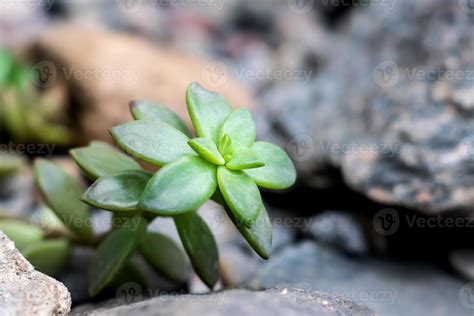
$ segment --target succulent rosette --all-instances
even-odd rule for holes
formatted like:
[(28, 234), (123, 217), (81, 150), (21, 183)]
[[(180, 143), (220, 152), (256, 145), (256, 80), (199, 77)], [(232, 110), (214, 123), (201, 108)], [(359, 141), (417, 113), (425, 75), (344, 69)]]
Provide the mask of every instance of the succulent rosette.
[[(140, 165), (131, 158), (102, 143), (94, 142), (87, 147), (72, 150), (71, 154), (86, 175), (95, 181), (82, 197), (84, 202), (98, 208), (114, 212), (118, 216), (126, 217), (132, 214), (148, 221), (156, 217), (173, 217), (185, 249), (196, 272), (211, 289), (218, 280), (218, 257), (216, 243), (209, 228), (195, 210), (211, 199), (221, 204), (242, 235), (261, 257), (267, 259), (271, 252), (272, 229), (270, 220), (261, 198), (259, 187), (270, 189), (286, 189), (295, 183), (296, 175), (294, 166), (287, 154), (278, 146), (265, 142), (256, 142), (256, 126), (250, 112), (245, 109), (232, 110), (230, 104), (223, 96), (205, 89), (197, 83), (191, 83), (186, 92), (187, 107), (195, 132), (195, 137), (181, 118), (166, 107), (146, 101), (131, 101), (131, 111), (135, 121), (114, 127), (110, 131), (117, 144), (127, 153), (133, 157), (161, 168), (153, 175), (143, 170)], [(146, 257), (153, 257), (153, 245), (149, 244), (142, 253)], [(161, 245), (155, 245), (158, 252)]]

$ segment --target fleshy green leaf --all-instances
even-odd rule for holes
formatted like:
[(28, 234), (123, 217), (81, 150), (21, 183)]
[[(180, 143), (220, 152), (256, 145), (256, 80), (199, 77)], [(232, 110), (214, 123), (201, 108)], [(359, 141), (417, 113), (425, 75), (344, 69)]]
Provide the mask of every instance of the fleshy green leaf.
[(58, 217), (50, 208), (46, 206), (42, 206), (40, 209), (35, 212), (32, 216), (32, 223), (35, 223), (40, 228), (47, 234), (58, 234), (64, 236), (73, 237), (74, 233), (70, 231)]
[(147, 233), (139, 247), (140, 252), (147, 261), (156, 271), (160, 275), (174, 282), (181, 284), (185, 283), (189, 277), (190, 271), (188, 262), (181, 250), (172, 239), (158, 233)]
[(89, 239), (92, 235), (92, 229), (90, 225), (90, 211), (87, 205), (80, 201), (82, 190), (81, 186), (77, 183), (73, 177), (66, 172), (60, 167), (53, 163), (43, 159), (36, 160), (34, 169), (36, 182), (44, 197), (48, 205), (68, 228), (73, 231), (82, 238)]
[(214, 287), (219, 278), (219, 264), (218, 251), (215, 239), (205, 221), (194, 211), (183, 214), (174, 217), (174, 219), (179, 235), (185, 249), (191, 261), (194, 270), (204, 283), (211, 289)]
[(254, 224), (249, 228), (248, 228), (241, 224), (237, 221), (227, 206), (225, 208), (229, 216), (239, 231), (249, 244), (256, 252), (258, 255), (264, 259), (268, 259), (270, 257), (272, 241), (272, 225), (269, 217), (267, 212), (265, 208), (262, 204), (259, 214)]
[(155, 165), (161, 166), (184, 156), (192, 156), (197, 155), (186, 142), (190, 139), (181, 132), (167, 124), (159, 121), (148, 121), (141, 120), (115, 127), (110, 130), (112, 135), (117, 142), (125, 151), (133, 156)]
[(140, 165), (132, 158), (118, 151), (108, 144), (106, 143), (96, 141), (92, 143), (87, 147), (77, 148), (71, 150), (70, 153), (73, 158), (84, 173), (88, 178), (94, 181), (100, 177), (122, 171), (135, 170), (141, 170)]
[(199, 137), (205, 137), (209, 138), (217, 144), (218, 143), (219, 131), (224, 120), (231, 112), (231, 108), (227, 100), (223, 96), (205, 89), (197, 83), (191, 83), (187, 89), (186, 98), (187, 106), (189, 114), (196, 132)]
[(111, 282), (127, 261), (140, 242), (146, 231), (147, 225), (147, 221), (143, 218), (138, 216), (129, 219), (128, 221), (124, 222), (123, 226), (109, 233), (99, 246), (92, 259), (89, 277), (89, 292), (91, 296), (95, 296)]
[(199, 157), (183, 157), (167, 165), (159, 170), (152, 178), (147, 185), (142, 195), (139, 206), (140, 209), (163, 215), (173, 215), (190, 211), (196, 209), (209, 199), (215, 191), (217, 187), (216, 172), (216, 165), (211, 164)]
[(183, 132), (186, 136), (191, 137), (192, 135), (185, 123), (179, 116), (168, 108), (154, 103), (150, 101), (135, 100), (130, 103), (131, 112), (133, 117), (137, 120), (157, 120), (167, 124)]
[(82, 201), (98, 208), (111, 211), (136, 211), (142, 193), (152, 175), (143, 171), (135, 171), (125, 171), (101, 177), (93, 184), (89, 188), (82, 197)]
[(225, 160), (221, 155), (215, 143), (211, 140), (207, 138), (196, 138), (189, 141), (188, 143), (193, 150), (203, 158), (211, 163), (218, 165), (222, 165), (225, 164)]
[(0, 176), (1, 176), (12, 173), (13, 172), (20, 168), (25, 162), (24, 158), (20, 156), (7, 154), (1, 154), (0, 152)]
[(231, 138), (234, 145), (236, 147), (242, 146), (247, 147), (251, 147), (254, 142), (256, 137), (256, 126), (251, 114), (247, 109), (238, 109), (231, 113), (225, 120), (220, 130), (219, 139), (221, 139), (226, 134)]
[(293, 185), (296, 179), (296, 170), (291, 160), (285, 152), (278, 146), (265, 142), (256, 142), (251, 149), (265, 162), (265, 166), (263, 167), (248, 170), (244, 170), (259, 186), (270, 189), (284, 189)]
[(41, 229), (37, 227), (31, 225), (18, 220), (10, 219), (0, 220), (0, 230), (6, 234), (8, 238), (12, 240), (17, 248), (21, 250), (26, 246), (38, 241), (42, 240), (44, 235)]
[(229, 207), (237, 221), (241, 223), (247, 227), (251, 227), (257, 218), (262, 205), (262, 202), (259, 190), (254, 181), (242, 171), (235, 171), (227, 169), (225, 166), (218, 167), (217, 176), (219, 188), (226, 203)]
[(238, 147), (234, 152), (230, 161), (226, 163), (226, 167), (233, 170), (240, 170), (245, 169), (256, 168), (264, 166), (265, 164), (253, 151), (248, 148), (244, 147)]
[(233, 157), (231, 156), (235, 149), (235, 148), (230, 137), (226, 134), (225, 133), (221, 139), (220, 139), (218, 147), (220, 152), (226, 161), (228, 161)]
[(44, 240), (31, 244), (23, 249), (22, 252), (26, 259), (38, 270), (50, 276), (55, 276), (63, 269), (68, 259), (70, 251), (70, 243), (65, 239), (57, 239), (53, 240)]

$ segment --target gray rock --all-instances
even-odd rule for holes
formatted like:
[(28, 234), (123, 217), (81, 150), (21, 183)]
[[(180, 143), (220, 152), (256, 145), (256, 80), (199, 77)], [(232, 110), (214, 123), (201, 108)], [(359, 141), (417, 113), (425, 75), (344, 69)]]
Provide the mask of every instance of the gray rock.
[(0, 180), (0, 208), (5, 210), (5, 215), (14, 216), (28, 216), (32, 213), (34, 202), (34, 186), (32, 170), (28, 167), (24, 167), (14, 174), (5, 177)]
[(355, 304), (338, 296), (334, 296), (319, 292), (292, 288), (279, 288), (256, 292), (242, 289), (229, 290), (200, 295), (177, 295), (162, 296), (129, 305), (88, 311), (83, 308), (73, 311), (73, 315), (132, 315), (136, 314), (145, 315), (226, 315), (280, 315), (285, 316), (298, 315), (375, 315), (373, 311), (363, 306)]
[(266, 288), (278, 286), (295, 286), (309, 290), (323, 291), (332, 295), (339, 295), (356, 303), (364, 305), (372, 309), (380, 315), (472, 315), (472, 309), (461, 301), (461, 290), (464, 286), (463, 282), (429, 265), (406, 263), (395, 263), (387, 261), (367, 258), (363, 259), (349, 258), (340, 253), (311, 242), (304, 242), (296, 246), (289, 247), (269, 260), (251, 285), (257, 288)]
[(14, 246), (13, 242), (8, 239), (1, 231), (0, 234), (0, 315), (68, 315), (71, 305), (71, 298), (69, 292), (63, 284), (39, 272), (34, 270), (33, 266), (24, 258)]
[(370, 249), (369, 241), (363, 228), (361, 220), (354, 216), (341, 211), (327, 211), (315, 216), (311, 220), (311, 225), (309, 229), (309, 233), (322, 243), (334, 246), (347, 252), (348, 253), (356, 255), (362, 255), (368, 253)]
[(462, 275), (466, 278), (470, 280), (474, 281), (474, 249), (466, 249), (462, 250), (457, 250), (450, 254), (450, 261), (454, 268)]
[(259, 131), (263, 138), (278, 138), (297, 162), (301, 181), (311, 185), (330, 184), (330, 179), (324, 181), (324, 173), (328, 165), (341, 168), (345, 181), (356, 190), (379, 202), (405, 206), (436, 214), (453, 209), (464, 208), (474, 211), (474, 150), (474, 113), (472, 109), (474, 82), (474, 56), (472, 52), (474, 40), (472, 11), (458, 1), (429, 0), (423, 1), (399, 0), (369, 6), (363, 10), (356, 10), (345, 26), (339, 40), (334, 38), (332, 56), (326, 68), (308, 85), (278, 86), (267, 92), (261, 111), (270, 120), (268, 129)]

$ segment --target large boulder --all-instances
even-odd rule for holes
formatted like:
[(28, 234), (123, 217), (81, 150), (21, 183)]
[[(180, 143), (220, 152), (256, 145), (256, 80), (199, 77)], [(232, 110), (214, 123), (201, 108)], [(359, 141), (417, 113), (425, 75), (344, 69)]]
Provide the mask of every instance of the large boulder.
[(297, 163), (301, 180), (311, 185), (327, 184), (328, 181), (316, 181), (331, 165), (341, 169), (346, 183), (378, 202), (415, 208), (433, 214), (455, 209), (474, 210), (474, 32), (473, 11), (462, 1), (429, 0), (425, 1), (399, 0), (356, 10), (341, 33), (339, 42), (335, 36), (332, 56), (326, 68), (307, 86), (277, 86), (267, 97), (261, 110), (270, 123), (259, 132), (266, 138), (276, 138), (288, 149)]

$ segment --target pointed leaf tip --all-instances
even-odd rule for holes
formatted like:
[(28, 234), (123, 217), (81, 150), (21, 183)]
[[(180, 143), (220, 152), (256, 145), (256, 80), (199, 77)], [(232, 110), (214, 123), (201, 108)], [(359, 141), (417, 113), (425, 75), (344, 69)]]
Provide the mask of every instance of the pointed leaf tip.
[(200, 137), (206, 137), (211, 139), (214, 143), (218, 143), (220, 128), (225, 119), (231, 112), (231, 107), (228, 101), (223, 96), (211, 91), (207, 90), (197, 83), (191, 83), (188, 88), (186, 94), (186, 100), (188, 111), (197, 135)]
[(130, 110), (135, 120), (157, 120), (167, 124), (177, 129), (186, 135), (186, 136), (191, 137), (191, 133), (186, 124), (177, 114), (165, 106), (159, 105), (155, 103), (150, 101), (138, 100), (134, 100), (130, 102)]

